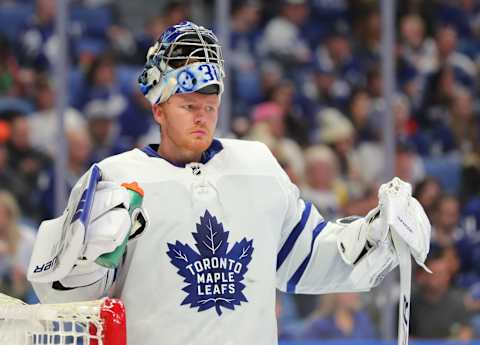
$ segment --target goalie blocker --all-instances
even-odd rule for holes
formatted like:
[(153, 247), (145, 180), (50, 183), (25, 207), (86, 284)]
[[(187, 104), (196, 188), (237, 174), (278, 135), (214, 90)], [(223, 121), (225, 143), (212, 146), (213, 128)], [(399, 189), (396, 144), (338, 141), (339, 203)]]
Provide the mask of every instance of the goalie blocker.
[(143, 191), (137, 183), (129, 183), (119, 184), (102, 180), (102, 174), (100, 168), (94, 164), (91, 169), (85, 174), (72, 192), (66, 209), (60, 217), (42, 222), (38, 232), (27, 275), (29, 280), (35, 283), (43, 283), (54, 282), (61, 287), (73, 287), (89, 285), (101, 279), (107, 275), (108, 270), (118, 266), (125, 250), (128, 241), (137, 238), (147, 227), (148, 219), (142, 207)]

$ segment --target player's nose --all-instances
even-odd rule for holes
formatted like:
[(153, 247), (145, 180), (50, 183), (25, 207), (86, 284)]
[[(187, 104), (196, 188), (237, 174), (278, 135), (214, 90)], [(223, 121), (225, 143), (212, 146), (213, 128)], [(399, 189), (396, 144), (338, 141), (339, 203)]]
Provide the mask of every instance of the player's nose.
[(199, 107), (195, 113), (194, 116), (194, 122), (197, 124), (201, 124), (205, 123), (207, 115), (207, 114), (206, 110), (202, 107)]

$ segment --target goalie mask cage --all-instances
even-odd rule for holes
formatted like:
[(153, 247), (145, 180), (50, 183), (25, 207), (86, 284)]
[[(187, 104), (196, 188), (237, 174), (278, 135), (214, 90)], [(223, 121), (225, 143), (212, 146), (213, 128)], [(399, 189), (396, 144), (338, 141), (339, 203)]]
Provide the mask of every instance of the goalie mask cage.
[(124, 304), (119, 300), (106, 298), (101, 300), (59, 304), (42, 304), (28, 305), (19, 300), (0, 293), (0, 345), (64, 345), (68, 344), (77, 345), (126, 345), (126, 321)]

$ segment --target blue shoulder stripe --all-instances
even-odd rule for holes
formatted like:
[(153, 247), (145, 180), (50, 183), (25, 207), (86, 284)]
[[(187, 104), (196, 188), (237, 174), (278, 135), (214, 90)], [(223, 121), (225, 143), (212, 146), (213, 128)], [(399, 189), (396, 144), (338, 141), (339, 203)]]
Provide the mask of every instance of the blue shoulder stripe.
[(287, 293), (294, 293), (297, 285), (304, 273), (312, 255), (314, 244), (317, 237), (327, 224), (327, 222), (323, 221), (315, 227), (313, 231), (311, 245), (310, 253), (308, 255), (287, 283)]
[(311, 202), (306, 202), (305, 207), (300, 220), (293, 229), (277, 255), (277, 265), (276, 269), (278, 270), (286, 259), (289, 254), (294, 246), (297, 240), (304, 228), (310, 215), (312, 204)]

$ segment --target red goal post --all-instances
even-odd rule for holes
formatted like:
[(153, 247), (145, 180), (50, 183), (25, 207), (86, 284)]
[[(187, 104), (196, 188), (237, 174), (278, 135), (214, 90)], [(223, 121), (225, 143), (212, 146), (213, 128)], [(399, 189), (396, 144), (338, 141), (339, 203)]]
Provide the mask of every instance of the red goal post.
[(126, 318), (124, 305), (120, 300), (108, 298), (92, 301), (57, 304), (40, 304), (28, 305), (19, 300), (0, 293), (0, 345), (64, 345), (68, 344), (75, 345), (126, 345)]

